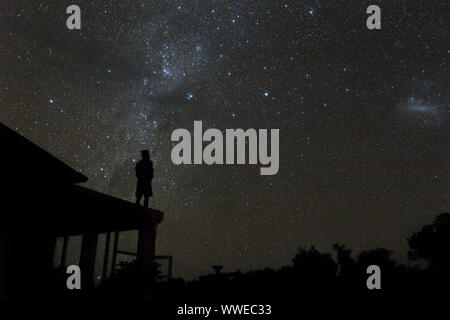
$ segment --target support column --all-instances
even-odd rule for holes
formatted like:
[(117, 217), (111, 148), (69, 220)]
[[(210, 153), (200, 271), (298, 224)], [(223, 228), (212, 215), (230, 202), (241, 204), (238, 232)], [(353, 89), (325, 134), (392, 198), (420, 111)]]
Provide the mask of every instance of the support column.
[(168, 265), (168, 280), (171, 280), (172, 278), (173, 262), (173, 256), (169, 256)]
[(44, 237), (45, 244), (43, 249), (44, 249), (43, 259), (45, 259), (44, 261), (45, 265), (45, 269), (49, 274), (53, 268), (53, 264), (55, 252), (56, 244), (56, 236), (52, 235), (53, 234), (49, 234)]
[(69, 237), (68, 236), (64, 236), (63, 241), (62, 252), (61, 254), (60, 267), (64, 268), (65, 266), (66, 268), (66, 260), (68, 244)]
[[(39, 234), (40, 238), (35, 238), (30, 242), (28, 255), (22, 252), (24, 254), (24, 258), (30, 257), (30, 258), (34, 265), (34, 272), (40, 276), (35, 277), (31, 280), (22, 274), (18, 275), (23, 278), (23, 282), (24, 287), (18, 287), (21, 288), (27, 288), (28, 293), (39, 295), (46, 296), (51, 293), (51, 288), (49, 284), (52, 279), (51, 277), (53, 266), (53, 261), (56, 243), (56, 237), (47, 231), (45, 231)], [(34, 281), (27, 284), (26, 281)], [(28, 267), (28, 264), (24, 265)]]
[(82, 290), (87, 290), (91, 289), (94, 285), (95, 258), (96, 257), (98, 234), (93, 233), (88, 234), (83, 234), (82, 239), (82, 244), (80, 260), (80, 264), (82, 285)]
[(107, 279), (108, 267), (109, 254), (110, 244), (111, 233), (109, 232), (106, 233), (105, 248), (103, 263), (103, 266), (102, 281), (104, 281)]
[(152, 283), (153, 277), (152, 271), (154, 262), (155, 253), (156, 233), (156, 225), (152, 219), (146, 218), (143, 222), (139, 229), (138, 240), (137, 267), (138, 273), (142, 276), (143, 280), (144, 286), (148, 287)]
[(115, 272), (117, 256), (118, 247), (119, 235), (119, 231), (115, 231), (115, 234), (113, 248), (113, 254), (112, 261), (111, 274), (114, 274)]
[(9, 259), (8, 255), (9, 251), (8, 242), (8, 225), (3, 224), (3, 218), (0, 222), (0, 301), (6, 298), (8, 293), (8, 278), (10, 278), (8, 271), (8, 265)]

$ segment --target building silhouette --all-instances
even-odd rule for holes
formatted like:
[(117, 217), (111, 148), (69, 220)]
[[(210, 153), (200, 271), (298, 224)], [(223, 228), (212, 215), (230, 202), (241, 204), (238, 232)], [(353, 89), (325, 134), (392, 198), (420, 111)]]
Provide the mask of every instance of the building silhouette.
[[(107, 275), (108, 262), (112, 254), (112, 268), (114, 268), (118, 248), (119, 232), (133, 230), (138, 230), (138, 241), (136, 257), (137, 269), (144, 282), (149, 278), (155, 256), (155, 247), (157, 226), (163, 219), (163, 213), (157, 210), (144, 208), (133, 203), (88, 189), (78, 184), (88, 181), (87, 177), (78, 172), (3, 124), (0, 124), (0, 172), (1, 182), (0, 193), (1, 197), (0, 208), (0, 298), (11, 297), (45, 297), (51, 294), (48, 281), (52, 273), (56, 239), (60, 237), (64, 238), (61, 261), (64, 265), (67, 252), (67, 240), (69, 236), (82, 235), (79, 265), (81, 270), (82, 290), (87, 291), (94, 286), (94, 270), (99, 234), (106, 233), (106, 241), (103, 265), (104, 276)], [(110, 241), (113, 245), (113, 251), (109, 253)]]

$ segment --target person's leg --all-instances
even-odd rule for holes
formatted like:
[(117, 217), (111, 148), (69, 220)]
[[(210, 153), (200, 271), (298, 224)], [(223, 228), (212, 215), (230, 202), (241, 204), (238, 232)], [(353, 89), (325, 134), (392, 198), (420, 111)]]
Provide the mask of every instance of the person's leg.
[(144, 195), (144, 207), (148, 208), (149, 200), (149, 196), (148, 195)]
[(141, 194), (137, 194), (136, 197), (136, 204), (139, 205), (140, 205), (140, 203), (142, 196)]

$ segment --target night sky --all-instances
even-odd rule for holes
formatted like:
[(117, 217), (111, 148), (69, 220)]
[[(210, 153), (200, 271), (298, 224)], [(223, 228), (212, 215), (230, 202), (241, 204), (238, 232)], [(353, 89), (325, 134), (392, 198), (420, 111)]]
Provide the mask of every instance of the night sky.
[[(165, 211), (165, 219), (158, 229), (157, 253), (174, 255), (174, 275), (190, 278), (212, 271), (210, 264), (225, 265), (224, 271), (245, 270), (290, 264), (297, 248), (315, 245), (318, 250), (330, 252), (332, 243), (341, 242), (356, 252), (377, 247), (391, 248), (400, 262), (406, 261), (406, 237), (449, 208), (448, 114), (449, 88), (449, 22), (447, 1), (402, 0), (388, 1), (311, 0), (283, 1), (220, 1), (216, 0), (144, 1), (24, 1), (0, 1), (0, 120), (90, 178), (87, 187), (134, 202), (135, 184), (134, 167), (142, 149), (149, 149), (156, 169), (150, 206)], [(193, 120), (203, 120), (203, 128), (280, 129), (280, 170), (276, 176), (260, 176), (259, 165), (174, 165), (171, 161), (171, 133), (178, 128), (193, 130)], [(66, 7), (75, 3), (81, 7), (82, 30), (67, 30)], [(366, 9), (373, 3), (382, 8), (382, 30), (368, 30)], [(133, 236), (124, 236), (120, 246), (131, 251), (137, 246)]]

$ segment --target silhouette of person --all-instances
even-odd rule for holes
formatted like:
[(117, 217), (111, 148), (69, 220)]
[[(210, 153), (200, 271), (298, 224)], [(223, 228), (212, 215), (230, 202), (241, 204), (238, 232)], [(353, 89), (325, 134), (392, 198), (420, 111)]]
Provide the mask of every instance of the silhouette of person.
[(138, 161), (135, 168), (137, 180), (136, 197), (136, 204), (139, 205), (141, 200), (142, 196), (144, 196), (144, 206), (148, 208), (149, 197), (151, 197), (153, 193), (152, 192), (152, 187), (151, 185), (153, 177), (153, 163), (150, 159), (150, 156), (148, 150), (142, 150), (141, 153), (142, 159)]

